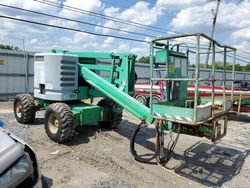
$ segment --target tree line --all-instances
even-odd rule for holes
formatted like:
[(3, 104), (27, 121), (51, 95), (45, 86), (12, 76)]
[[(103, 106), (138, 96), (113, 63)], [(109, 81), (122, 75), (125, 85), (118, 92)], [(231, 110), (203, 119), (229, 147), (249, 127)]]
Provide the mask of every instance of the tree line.
[(20, 50), (17, 46), (7, 45), (3, 44), (0, 44), (0, 49), (11, 50), (15, 50), (16, 51)]
[[(236, 63), (235, 66), (235, 71), (250, 72), (250, 63), (246, 65), (242, 65), (238, 63)], [(149, 56), (143, 56), (139, 58), (138, 62), (140, 63), (149, 64)], [(216, 61), (215, 64), (215, 69), (223, 70), (224, 69), (223, 66), (223, 62), (219, 61)], [(232, 70), (233, 65), (231, 64), (233, 63), (227, 63), (226, 68), (226, 70)], [(201, 63), (200, 66), (200, 68), (205, 68), (205, 64)], [(206, 68), (211, 69), (212, 67), (212, 65), (208, 65), (208, 67)], [(192, 64), (189, 66), (195, 68), (195, 66), (196, 65)]]

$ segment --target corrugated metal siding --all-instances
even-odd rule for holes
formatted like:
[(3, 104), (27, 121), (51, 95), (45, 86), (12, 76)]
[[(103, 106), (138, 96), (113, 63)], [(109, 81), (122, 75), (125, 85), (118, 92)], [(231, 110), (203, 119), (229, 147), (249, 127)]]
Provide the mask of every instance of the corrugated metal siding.
[(23, 93), (27, 92), (32, 93), (33, 91), (33, 77), (34, 73), (33, 69), (34, 65), (34, 53), (28, 52), (23, 52), (4, 50), (0, 50), (0, 59), (3, 60), (4, 64), (0, 64), (0, 100), (4, 100), (7, 99), (12, 98), (18, 93)]
[[(34, 52), (23, 52), (4, 50), (0, 50), (0, 59), (5, 60), (3, 65), (0, 64), (0, 100), (5, 100), (11, 98), (13, 98), (16, 94), (21, 93), (30, 92), (28, 93), (33, 93), (34, 71)], [(138, 76), (138, 82), (148, 82), (150, 75), (149, 68), (149, 64), (144, 64), (136, 63), (135, 70)], [(250, 80), (250, 73), (236, 72), (236, 80)], [(211, 70), (207, 69), (203, 69), (199, 72), (202, 78), (209, 78), (211, 74)], [(190, 77), (194, 77), (194, 68), (189, 68), (188, 75)], [(216, 78), (222, 78), (222, 70), (216, 70)], [(232, 75), (231, 71), (227, 71), (227, 78), (231, 79)], [(226, 85), (230, 85), (229, 81)], [(218, 86), (222, 83), (217, 83)]]

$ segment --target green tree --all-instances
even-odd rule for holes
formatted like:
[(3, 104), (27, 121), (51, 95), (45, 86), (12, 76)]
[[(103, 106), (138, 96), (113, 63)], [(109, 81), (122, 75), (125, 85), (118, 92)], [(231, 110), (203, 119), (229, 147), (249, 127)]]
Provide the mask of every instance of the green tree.
[(245, 70), (246, 72), (250, 72), (250, 63), (245, 66)]
[(0, 44), (0, 49), (12, 50), (16, 50), (16, 51), (20, 49), (17, 47), (11, 46), (13, 45), (9, 46), (11, 45)]
[(235, 71), (243, 71), (244, 68), (242, 68), (244, 67), (239, 64), (235, 64)]
[(141, 56), (143, 57), (139, 58), (138, 62), (140, 63), (149, 64), (149, 56)]

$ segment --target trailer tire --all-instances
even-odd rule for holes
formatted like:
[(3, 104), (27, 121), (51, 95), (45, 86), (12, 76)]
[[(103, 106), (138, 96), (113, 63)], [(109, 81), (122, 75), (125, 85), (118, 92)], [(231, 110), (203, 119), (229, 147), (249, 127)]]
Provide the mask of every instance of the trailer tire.
[(69, 142), (72, 138), (74, 136), (75, 130), (75, 125), (74, 116), (70, 108), (67, 104), (63, 103), (54, 103), (50, 105), (46, 111), (45, 116), (45, 129), (47, 134), (50, 139), (58, 143), (62, 143)]
[(139, 94), (135, 96), (135, 99), (140, 102), (146, 106), (147, 106), (148, 101), (146, 97), (143, 95)]
[(101, 107), (103, 107), (107, 117), (105, 121), (99, 121), (98, 124), (102, 127), (109, 129), (115, 129), (120, 123), (122, 119), (122, 109), (118, 108), (117, 109), (117, 104), (113, 101), (109, 99), (103, 99), (99, 101), (97, 105)]
[(13, 105), (14, 114), (17, 121), (18, 122), (24, 124), (30, 124), (34, 122), (35, 118), (35, 114), (36, 112), (35, 107), (35, 103), (33, 97), (29, 94), (20, 94), (15, 97)]
[(153, 95), (152, 100), (153, 103), (158, 103), (162, 102), (162, 101), (161, 97), (157, 95)]

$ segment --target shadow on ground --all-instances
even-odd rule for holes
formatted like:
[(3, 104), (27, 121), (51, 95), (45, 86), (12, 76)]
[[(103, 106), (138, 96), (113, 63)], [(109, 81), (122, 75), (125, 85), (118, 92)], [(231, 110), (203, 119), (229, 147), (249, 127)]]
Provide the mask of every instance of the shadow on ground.
[(43, 188), (51, 188), (53, 185), (53, 180), (50, 178), (46, 176), (42, 176), (42, 182)]
[(238, 121), (246, 123), (250, 123), (250, 116), (244, 113), (240, 113), (239, 115), (235, 112), (230, 112), (228, 115), (228, 120)]
[(174, 158), (181, 161), (181, 165), (172, 168), (176, 173), (187, 178), (200, 183), (207, 186), (214, 186), (218, 187), (222, 186), (225, 182), (229, 181), (235, 176), (239, 174), (246, 159), (250, 151), (237, 148), (228, 148), (223, 146), (219, 146), (216, 144), (211, 143), (207, 143), (204, 141), (200, 141), (195, 144), (189, 148), (185, 151), (183, 156), (175, 154)]
[[(147, 127), (140, 129), (140, 130), (137, 135), (135, 141), (135, 147), (134, 147), (137, 152), (137, 155), (144, 160), (146, 160), (148, 164), (157, 164), (154, 159), (155, 145), (154, 146), (156, 132), (154, 128), (148, 128)], [(130, 122), (126, 120), (123, 120), (121, 124), (114, 131), (131, 141), (133, 133), (138, 126), (139, 125)]]
[(107, 131), (106, 129), (102, 129), (98, 126), (94, 125), (96, 126), (91, 126), (77, 127), (76, 130), (75, 134), (71, 141), (67, 143), (65, 143), (65, 145), (70, 146), (74, 146), (88, 143), (89, 142), (91, 137), (95, 137), (98, 133)]
[(44, 125), (44, 118), (35, 118), (34, 123), (33, 121), (32, 126), (41, 125), (41, 124)]
[[(184, 151), (184, 155), (174, 153), (173, 158), (178, 161), (179, 165), (171, 168), (174, 172), (184, 177), (192, 180), (207, 186), (218, 187), (231, 180), (235, 176), (239, 174), (245, 161), (249, 154), (250, 150), (246, 150), (235, 146), (226, 147), (222, 144), (218, 143), (214, 143), (207, 141), (202, 140), (198, 142), (186, 150)], [(147, 129), (149, 130), (143, 130), (138, 136), (140, 138), (136, 140), (136, 144), (147, 149), (149, 153), (148, 152), (148, 156), (154, 152), (154, 143), (152, 139), (155, 137), (155, 129)], [(130, 122), (126, 122), (121, 124), (116, 131), (116, 132), (125, 137), (129, 139), (132, 137), (133, 130), (139, 125), (134, 124)], [(149, 164), (157, 164), (152, 162)], [(166, 164), (166, 168), (168, 168)], [(177, 145), (178, 148), (178, 142)]]

